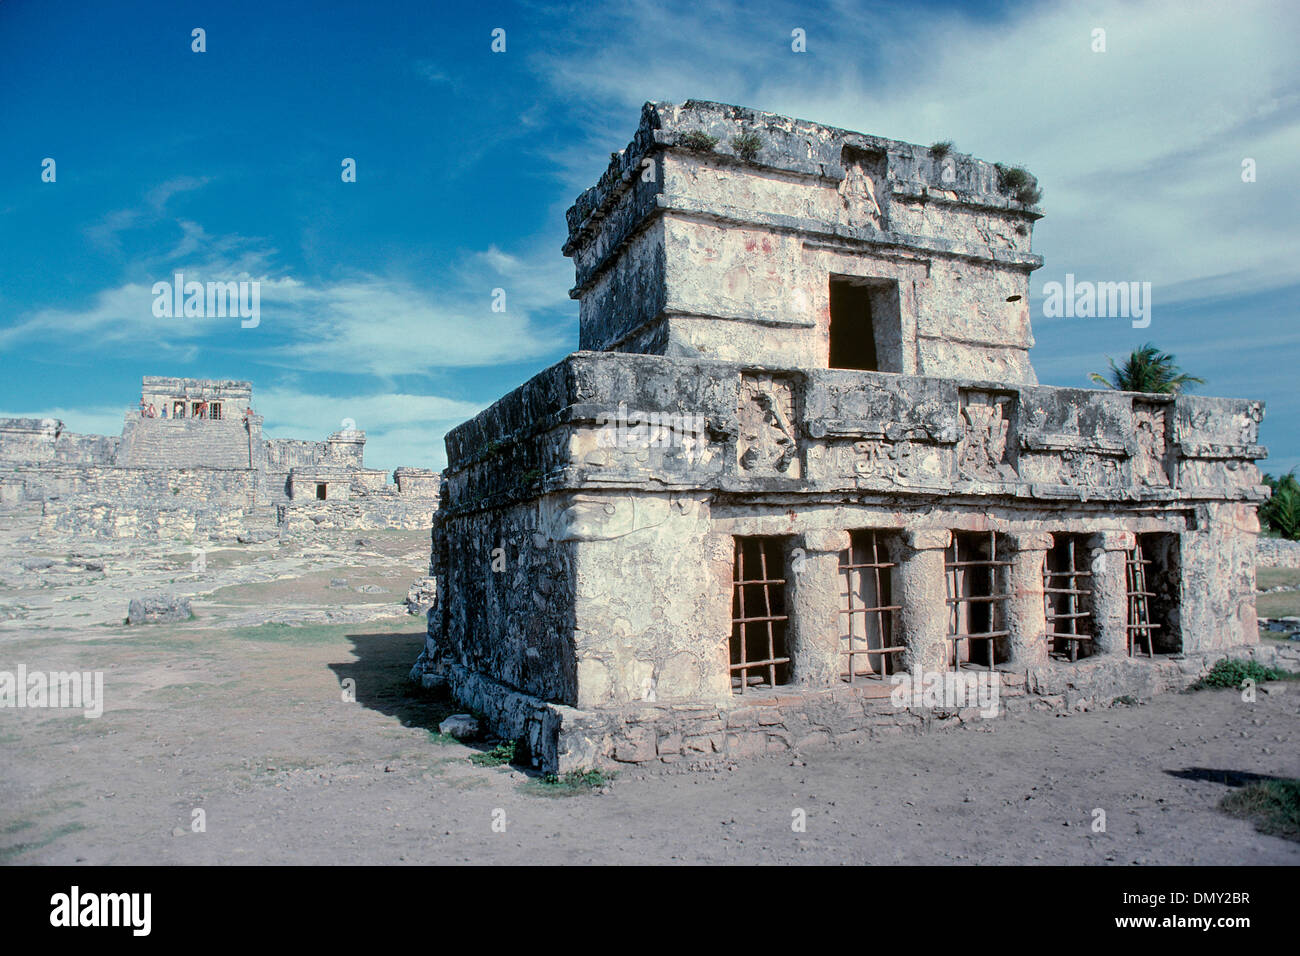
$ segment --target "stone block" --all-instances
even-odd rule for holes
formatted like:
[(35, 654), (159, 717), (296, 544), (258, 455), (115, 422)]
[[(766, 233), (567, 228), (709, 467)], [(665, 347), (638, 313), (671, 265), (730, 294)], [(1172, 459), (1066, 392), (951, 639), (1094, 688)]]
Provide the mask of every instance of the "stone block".
[(149, 623), (172, 623), (193, 619), (190, 598), (169, 594), (140, 596), (131, 599), (128, 606), (127, 623), (133, 625)]

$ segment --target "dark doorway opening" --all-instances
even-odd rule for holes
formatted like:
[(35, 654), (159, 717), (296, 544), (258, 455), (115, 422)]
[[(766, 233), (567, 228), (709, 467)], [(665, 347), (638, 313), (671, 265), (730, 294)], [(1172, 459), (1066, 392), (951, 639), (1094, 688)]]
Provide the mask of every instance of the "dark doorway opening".
[(872, 308), (872, 290), (866, 285), (856, 284), (844, 279), (831, 278), (830, 283), (830, 339), (829, 368), (875, 371), (880, 370)]

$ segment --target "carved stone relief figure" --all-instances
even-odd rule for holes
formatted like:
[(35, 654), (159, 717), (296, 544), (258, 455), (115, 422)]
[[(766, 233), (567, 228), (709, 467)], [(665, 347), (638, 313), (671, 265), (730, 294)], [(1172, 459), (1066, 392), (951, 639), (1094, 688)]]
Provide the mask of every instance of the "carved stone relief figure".
[(1006, 403), (997, 401), (991, 395), (986, 399), (973, 396), (967, 399), (962, 409), (963, 433), (957, 448), (958, 473), (963, 478), (990, 481), (1014, 480), (1017, 475), (1008, 458), (1010, 420), (1006, 417)]
[(800, 476), (799, 451), (794, 422), (794, 390), (791, 382), (770, 376), (743, 376), (741, 384), (738, 414), (739, 430), (737, 445), (739, 464), (742, 471), (781, 475), (796, 478)]
[(1166, 425), (1165, 410), (1160, 406), (1134, 403), (1135, 450), (1132, 459), (1133, 479), (1136, 484), (1148, 487), (1167, 487), (1169, 483), (1165, 462), (1166, 448)]

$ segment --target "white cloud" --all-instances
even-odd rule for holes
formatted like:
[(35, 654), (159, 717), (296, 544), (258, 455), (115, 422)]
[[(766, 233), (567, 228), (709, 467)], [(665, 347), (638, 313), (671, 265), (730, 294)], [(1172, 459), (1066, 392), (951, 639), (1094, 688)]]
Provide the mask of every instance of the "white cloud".
[[(262, 348), (257, 360), (294, 369), (387, 376), (533, 360), (566, 347), (572, 339), (570, 328), (536, 323), (537, 312), (567, 305), (567, 271), (535, 257), (522, 257), (493, 248), (466, 256), (458, 270), (440, 277), (442, 282), (420, 287), (409, 279), (365, 274), (343, 281), (309, 281), (270, 275), (271, 256), (241, 248), (231, 236), (217, 243), (201, 242), (202, 228), (188, 223), (194, 250), (201, 246), (232, 255), (196, 263), (179, 260), (184, 248), (166, 257), (170, 265), (154, 268), (147, 281), (134, 281), (101, 291), (84, 308), (40, 310), (21, 317), (12, 327), (0, 329), (0, 349), (33, 340), (62, 341), (66, 347), (135, 354), (144, 349), (175, 360), (201, 339), (214, 335), (240, 336)], [(260, 324), (244, 330), (236, 318), (158, 318), (153, 315), (153, 282), (173, 282), (176, 271), (187, 281), (260, 281)], [(505, 312), (493, 311), (493, 289), (505, 289)], [(566, 262), (553, 250), (549, 258)]]

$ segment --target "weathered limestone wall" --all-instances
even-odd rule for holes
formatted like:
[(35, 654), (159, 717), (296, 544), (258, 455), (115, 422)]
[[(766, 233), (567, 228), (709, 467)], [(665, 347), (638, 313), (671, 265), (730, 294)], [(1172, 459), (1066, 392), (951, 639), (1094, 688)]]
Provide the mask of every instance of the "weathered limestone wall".
[(294, 500), (276, 506), (276, 520), (278, 525), (289, 533), (299, 533), (317, 530), (372, 530), (387, 529), (420, 530), (430, 528), (437, 501), (416, 502), (390, 495), (356, 497), (337, 501)]
[(575, 647), (575, 607), (573, 599), (578, 584), (575, 540), (566, 533), (568, 499), (551, 495), (513, 506), (440, 517), (434, 531), (434, 554), (430, 573), (438, 577), (439, 603), (429, 620), (438, 649), (434, 666), (457, 686), (467, 674), (478, 674), (532, 696), (571, 705), (578, 699)]
[(633, 495), (604, 494), (569, 495), (560, 540), (574, 541), (575, 615), (574, 652), (577, 662), (577, 707), (600, 707), (640, 700), (720, 700), (730, 695), (725, 637), (730, 633), (732, 540), (711, 534), (707, 496), (655, 494)]
[(84, 435), (66, 432), (62, 422), (54, 419), (0, 419), (0, 465), (23, 465), (48, 462), (62, 464), (101, 466), (114, 464), (121, 438), (113, 436)]
[[(1185, 396), (1159, 402), (1129, 393), (1030, 386), (840, 370), (753, 367), (718, 361), (613, 353), (575, 353), (448, 434), (449, 467), (443, 474), (448, 506), (459, 508), (524, 498), (538, 482), (543, 489), (610, 487), (801, 493), (871, 491), (916, 495), (950, 494), (1035, 499), (1039, 502), (1141, 502), (1153, 509), (1185, 509), (1194, 501), (1259, 503), (1266, 493), (1253, 460), (1266, 454), (1256, 442), (1263, 409), (1260, 402)], [(649, 419), (670, 422), (651, 437)], [(700, 423), (694, 436), (681, 423)], [(1209, 431), (1207, 418), (1224, 425)]]
[(1256, 613), (1256, 541), (1259, 525), (1255, 505), (1233, 504), (1206, 504), (1197, 509), (1195, 529), (1181, 536), (1180, 570), (1181, 576), (1179, 622), (1183, 648), (1185, 652), (1209, 651), (1258, 642), (1258, 623)]
[(246, 470), (115, 468), (66, 470), (61, 476), (37, 469), (33, 474), (34, 480), (48, 482), (40, 493), (32, 493), (27, 500), (43, 500), (41, 533), (93, 537), (193, 538), (205, 535), (230, 536), (255, 523), (252, 510), (255, 504), (254, 473)]
[(188, 468), (166, 469), (111, 467), (102, 468), (54, 465), (45, 467), (35, 466), (18, 466), (5, 475), (6, 480), (15, 479), (21, 481), (22, 492), (20, 500), (35, 501), (78, 498), (119, 499), (124, 503), (134, 501), (142, 503), (183, 501), (205, 503), (224, 502), (236, 508), (252, 507), (254, 501), (252, 473), (246, 470)]

